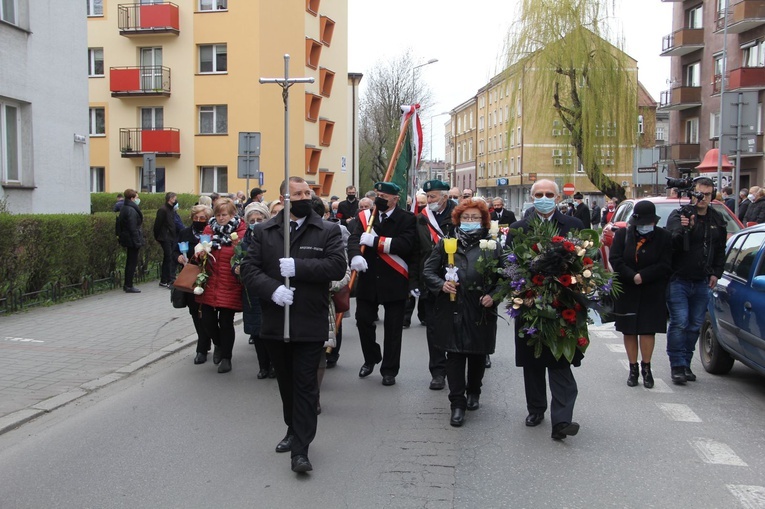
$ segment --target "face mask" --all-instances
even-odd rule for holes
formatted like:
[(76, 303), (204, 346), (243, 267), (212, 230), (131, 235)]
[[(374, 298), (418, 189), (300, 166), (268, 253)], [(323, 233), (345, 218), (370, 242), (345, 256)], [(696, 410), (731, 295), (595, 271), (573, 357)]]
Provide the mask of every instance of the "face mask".
[(455, 204), (459, 204), (459, 200), (456, 198), (451, 198), (451, 201)]
[(460, 224), (460, 229), (467, 232), (479, 229), (481, 227), (481, 223), (479, 222), (464, 222)]
[(177, 211), (179, 208), (179, 204), (176, 202), (173, 207), (173, 209)]
[(250, 223), (249, 225), (248, 223), (248, 227), (250, 230), (254, 230), (255, 226), (259, 223)]
[(299, 200), (297, 201), (291, 202), (290, 211), (293, 216), (297, 218), (301, 218), (305, 217), (309, 215), (311, 211), (311, 200)]
[(430, 211), (437, 212), (440, 208), (441, 207), (439, 203), (437, 202), (433, 203), (431, 203), (427, 205), (427, 206)]
[(750, 194), (746, 197), (752, 202), (753, 202), (755, 197), (754, 196), (753, 194)]
[(381, 197), (376, 197), (374, 203), (377, 208), (378, 212), (387, 211), (389, 207), (388, 202), (388, 200)]
[(537, 211), (542, 214), (546, 214), (552, 212), (555, 207), (555, 198), (548, 198), (543, 196), (543, 197), (534, 199), (534, 206)]
[(355, 201), (356, 197), (356, 195), (347, 195), (347, 201), (351, 202)]
[(138, 206), (139, 206), (141, 201), (140, 198), (136, 198), (134, 201), (135, 205)]
[(203, 231), (207, 223), (205, 222), (197, 221), (193, 221), (192, 226), (193, 230), (198, 231)]
[(654, 231), (654, 225), (638, 225), (637, 224), (636, 229), (639, 234), (644, 235)]
[(494, 211), (498, 213), (501, 213), (503, 209), (503, 207), (499, 206), (501, 207), (494, 207)]

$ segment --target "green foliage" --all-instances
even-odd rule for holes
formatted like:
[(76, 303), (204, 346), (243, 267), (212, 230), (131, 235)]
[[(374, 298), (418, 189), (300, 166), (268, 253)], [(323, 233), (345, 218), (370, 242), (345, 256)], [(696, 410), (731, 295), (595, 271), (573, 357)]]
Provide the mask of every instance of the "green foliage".
[[(117, 199), (117, 193), (91, 193), (91, 212), (95, 213), (100, 212), (112, 212)], [(165, 204), (165, 193), (149, 193), (139, 192), (139, 196), (141, 200), (141, 209), (145, 211), (153, 210), (157, 210)], [(177, 197), (180, 209), (189, 209), (198, 202), (200, 196), (193, 194), (178, 194)], [(185, 221), (188, 217), (188, 213), (184, 214), (179, 210), (180, 217)]]

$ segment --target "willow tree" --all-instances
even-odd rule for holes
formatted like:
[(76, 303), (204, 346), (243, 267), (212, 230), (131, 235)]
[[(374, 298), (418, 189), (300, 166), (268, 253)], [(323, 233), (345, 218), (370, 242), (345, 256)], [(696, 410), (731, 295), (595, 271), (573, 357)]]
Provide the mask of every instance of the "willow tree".
[[(509, 79), (521, 79), (522, 87), (513, 86), (513, 93), (520, 98), (524, 109), (524, 131), (528, 133), (531, 122), (539, 133), (552, 125), (562, 125), (558, 141), (571, 146), (589, 180), (606, 195), (623, 199), (626, 194), (621, 184), (613, 179), (635, 143), (637, 126), (637, 64), (623, 52), (623, 40), (611, 40), (612, 13), (615, 6), (613, 0), (522, 0), (519, 16), (510, 33), (507, 50)], [(610, 160), (604, 163), (603, 154), (610, 151)]]

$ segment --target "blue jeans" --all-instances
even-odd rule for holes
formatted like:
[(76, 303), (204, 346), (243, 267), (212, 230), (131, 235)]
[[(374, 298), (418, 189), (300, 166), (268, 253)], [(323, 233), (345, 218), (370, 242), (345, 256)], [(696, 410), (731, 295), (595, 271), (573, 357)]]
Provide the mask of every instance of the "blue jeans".
[(667, 302), (669, 314), (669, 323), (667, 331), (667, 352), (671, 367), (690, 367), (691, 362), (700, 331), (705, 315), (710, 295), (710, 291), (707, 280), (695, 281), (680, 279), (671, 279), (667, 289)]

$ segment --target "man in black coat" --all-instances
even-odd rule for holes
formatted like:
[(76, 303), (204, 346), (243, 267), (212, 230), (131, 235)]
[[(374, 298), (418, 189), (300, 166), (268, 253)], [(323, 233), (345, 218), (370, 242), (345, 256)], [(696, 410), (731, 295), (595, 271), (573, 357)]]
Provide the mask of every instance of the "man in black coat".
[(173, 249), (177, 236), (175, 219), (177, 206), (177, 195), (173, 192), (168, 192), (165, 196), (165, 202), (164, 206), (157, 210), (153, 231), (155, 240), (161, 245), (163, 252), (163, 258), (159, 286), (169, 288), (174, 279), (175, 269), (175, 263), (173, 257)]
[(424, 266), (433, 249), (443, 237), (455, 237), (452, 212), (457, 205), (448, 197), (449, 183), (438, 180), (429, 180), (422, 185), (426, 195), (427, 205), (417, 217), (418, 253), (419, 262), (416, 270), (412, 274), (412, 278), (416, 280), (416, 293), (419, 297), (418, 313), (420, 317), (426, 324), (426, 333), (429, 356), (429, 368), (432, 378), (429, 388), (433, 390), (440, 390), (445, 387), (446, 365), (446, 358), (443, 350), (436, 348), (436, 329), (430, 318), (435, 304), (435, 296), (428, 290), (423, 277)]
[[(363, 378), (372, 373), (375, 364), (382, 362), (380, 369), (383, 385), (394, 385), (400, 366), (401, 342), (406, 300), (411, 291), (409, 273), (410, 267), (415, 271), (417, 234), (415, 216), (410, 212), (398, 207), (400, 187), (392, 182), (377, 182), (375, 186), (376, 194), (374, 211), (360, 211), (353, 223), (348, 243), (348, 256), (351, 268), (359, 273), (356, 297), (356, 318), (364, 360), (358, 375)], [(383, 354), (376, 340), (375, 318), (380, 304), (385, 308)], [(366, 230), (370, 223), (374, 226), (369, 234)], [(360, 246), (366, 246), (363, 254)]]
[(583, 224), (583, 228), (587, 229), (591, 228), (591, 215), (590, 211), (587, 206), (583, 201), (583, 196), (580, 192), (576, 192), (573, 196), (575, 203), (574, 217), (578, 218)]
[(492, 201), (493, 209), (491, 213), (491, 220), (498, 221), (498, 225), (509, 225), (516, 222), (516, 218), (513, 212), (505, 208), (504, 200), (500, 197), (495, 197)]
[(359, 206), (359, 201), (357, 198), (357, 191), (355, 187), (351, 185), (346, 187), (346, 199), (338, 203), (337, 210), (335, 217), (340, 220), (341, 225), (347, 226), (347, 221), (353, 218), (357, 215)]
[(117, 234), (120, 245), (126, 248), (126, 261), (123, 290), (127, 293), (140, 293), (140, 290), (133, 285), (133, 280), (137, 266), (139, 249), (145, 244), (144, 236), (142, 231), (143, 215), (139, 208), (140, 200), (138, 193), (132, 189), (127, 189), (124, 194), (124, 203), (117, 220)]
[[(534, 347), (527, 345), (526, 339), (518, 336), (520, 325), (516, 319), (515, 329), (516, 365), (523, 367), (524, 383), (528, 414), (526, 421), (526, 426), (537, 426), (542, 422), (547, 406), (547, 387), (545, 371), (549, 372), (550, 391), (552, 395), (551, 409), (552, 431), (552, 438), (558, 440), (577, 434), (580, 425), (572, 420), (574, 406), (578, 392), (577, 385), (571, 369), (571, 364), (563, 357), (556, 361), (548, 347), (543, 349), (540, 357), (534, 357)], [(531, 188), (531, 196), (534, 200), (534, 213), (510, 226), (511, 230), (517, 228), (527, 231), (531, 221), (549, 221), (557, 223), (559, 235), (565, 236), (572, 230), (582, 229), (583, 225), (578, 218), (564, 215), (555, 207), (560, 198), (558, 185), (552, 180), (537, 180)], [(574, 367), (580, 365), (583, 354), (577, 349), (573, 362)], [(512, 247), (512, 235), (507, 238), (507, 245)]]
[(598, 205), (596, 200), (593, 200), (591, 205), (590, 220), (591, 227), (596, 227), (600, 224), (601, 218), (601, 209)]
[[(324, 342), (329, 338), (329, 283), (344, 278), (347, 267), (342, 238), (339, 226), (325, 221), (312, 210), (310, 186), (301, 177), (290, 177), (288, 190), (286, 181), (280, 187), (281, 200), (289, 192), (290, 206), (290, 257), (284, 257), (284, 211), (254, 229), (252, 242), (240, 270), (243, 283), (249, 296), (259, 296), (262, 308), (262, 322), (260, 336), (264, 341), (276, 372), (287, 432), (276, 448), (277, 453), (291, 451), (291, 465), (294, 472), (306, 472), (313, 469), (307, 455), (309, 446), (316, 434), (319, 391), (317, 373)], [(290, 306), (288, 340), (284, 332), (284, 305)], [(289, 278), (289, 288), (285, 284), (285, 278)]]

